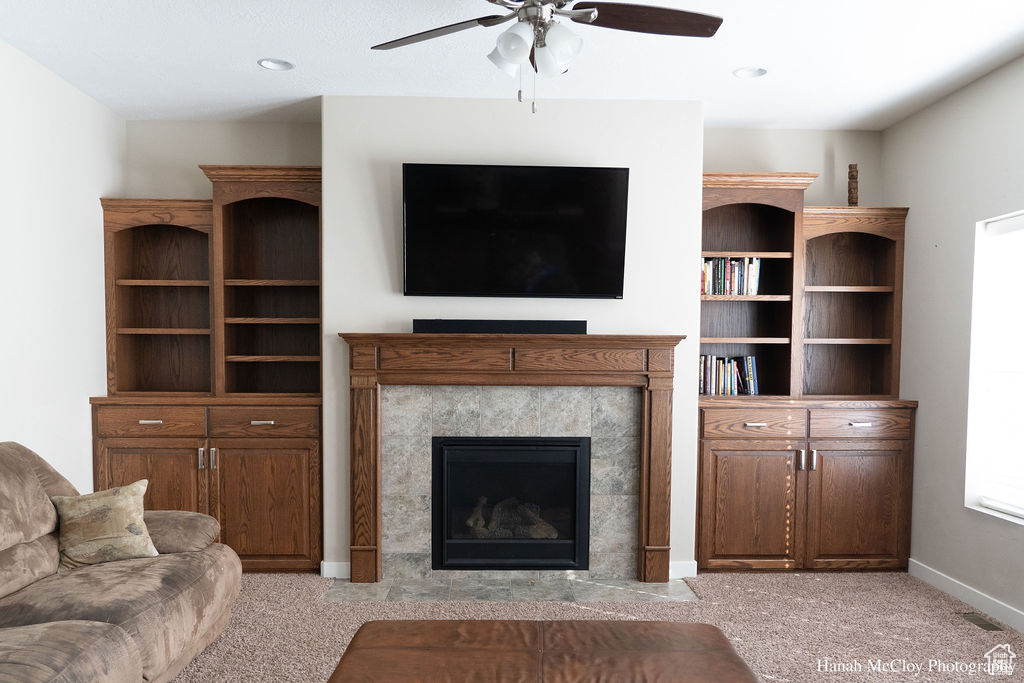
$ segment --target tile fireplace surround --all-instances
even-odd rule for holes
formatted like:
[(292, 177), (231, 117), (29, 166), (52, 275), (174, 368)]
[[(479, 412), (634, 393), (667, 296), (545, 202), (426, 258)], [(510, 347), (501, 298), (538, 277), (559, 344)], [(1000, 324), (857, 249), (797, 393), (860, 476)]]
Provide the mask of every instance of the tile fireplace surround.
[(640, 442), (640, 391), (633, 387), (432, 386), (393, 386), (382, 386), (382, 436), (381, 449), (383, 578), (430, 578), (434, 576), (513, 576), (511, 571), (454, 570), (431, 572), (431, 440), (433, 436), (472, 436), (591, 437), (590, 518), (590, 559), (589, 578), (632, 579), (636, 577)]
[(430, 441), (432, 436), (592, 436), (591, 577), (668, 581), (673, 350), (683, 336), (416, 334), (340, 334), (350, 345), (351, 424), (351, 582), (378, 582), (385, 578), (430, 575)]

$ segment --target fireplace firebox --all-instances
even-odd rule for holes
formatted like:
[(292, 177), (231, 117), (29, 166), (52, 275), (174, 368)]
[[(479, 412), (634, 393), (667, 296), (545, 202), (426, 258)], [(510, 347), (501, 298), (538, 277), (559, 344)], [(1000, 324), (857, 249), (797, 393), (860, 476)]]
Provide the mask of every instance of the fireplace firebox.
[(590, 466), (590, 437), (433, 437), (432, 508), (432, 569), (588, 569), (589, 554)]

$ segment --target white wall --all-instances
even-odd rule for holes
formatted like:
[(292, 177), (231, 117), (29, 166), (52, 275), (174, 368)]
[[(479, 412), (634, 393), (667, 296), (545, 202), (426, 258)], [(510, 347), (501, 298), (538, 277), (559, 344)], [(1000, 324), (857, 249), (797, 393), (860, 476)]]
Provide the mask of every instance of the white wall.
[[(673, 439), (672, 560), (678, 562), (694, 561), (696, 466), (696, 398), (691, 370), (698, 354), (701, 173), (701, 105), (690, 102), (594, 101), (543, 100), (536, 115), (512, 100), (325, 97), (323, 113), (324, 209), (323, 213), (325, 562), (348, 562), (349, 524), (348, 350), (336, 332), (409, 332), (412, 318), (587, 318), (592, 333), (689, 334), (678, 350)], [(403, 297), (402, 292), (401, 162), (480, 163), (627, 166), (630, 170), (625, 297), (619, 301)]]
[(848, 164), (857, 162), (859, 173), (859, 204), (863, 206), (881, 205), (883, 201), (881, 153), (881, 133), (872, 131), (777, 130), (761, 129), (706, 129), (704, 135), (704, 171), (712, 172), (811, 172), (820, 174), (805, 194), (806, 205), (847, 205)]
[(0, 111), (0, 192), (0, 308), (3, 318), (0, 340), (0, 440), (16, 440), (37, 451), (83, 491), (92, 491), (91, 421), (88, 397), (105, 393), (105, 369), (102, 222), (100, 197), (119, 193), (126, 135), (124, 122), (107, 109), (9, 45), (0, 42), (0, 91), (5, 95)]
[[(887, 130), (883, 136), (885, 202), (910, 206), (907, 228), (901, 388), (904, 397), (918, 399), (912, 550), (918, 573), (954, 593), (961, 589), (941, 578), (941, 574), (1021, 611), (1024, 606), (1024, 527), (964, 508), (964, 489), (973, 258), (976, 221), (1024, 209), (1024, 137), (1021, 114), (1024, 109), (1024, 58), (1017, 60)], [(1021, 292), (1007, 292), (1004, 302), (1007, 316), (1021, 316)], [(1019, 268), (1020, 254), (1008, 254), (1001, 267)], [(1006, 362), (1013, 362), (1022, 349), (1004, 347)], [(1004, 444), (1024, 457), (1020, 439)], [(1024, 613), (1018, 612), (1017, 628), (1024, 628)], [(1006, 620), (1008, 613), (996, 613), (997, 605), (988, 610)]]
[(124, 196), (134, 197), (181, 198), (209, 198), (212, 193), (211, 185), (197, 164), (319, 165), (321, 152), (321, 127), (319, 123), (287, 123), (223, 121), (146, 121), (128, 121)]

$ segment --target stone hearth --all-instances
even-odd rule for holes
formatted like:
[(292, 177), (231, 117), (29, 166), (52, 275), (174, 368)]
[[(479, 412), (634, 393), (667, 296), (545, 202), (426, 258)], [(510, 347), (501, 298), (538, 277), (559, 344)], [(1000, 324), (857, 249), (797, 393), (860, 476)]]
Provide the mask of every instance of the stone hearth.
[(641, 404), (640, 390), (633, 387), (605, 387), (385, 386), (381, 388), (382, 406), (381, 433), (383, 579), (469, 576), (499, 578), (531, 578), (563, 571), (431, 571), (431, 437), (436, 436), (591, 436), (591, 488), (590, 570), (572, 575), (604, 579), (635, 579), (638, 538), (639, 481)]

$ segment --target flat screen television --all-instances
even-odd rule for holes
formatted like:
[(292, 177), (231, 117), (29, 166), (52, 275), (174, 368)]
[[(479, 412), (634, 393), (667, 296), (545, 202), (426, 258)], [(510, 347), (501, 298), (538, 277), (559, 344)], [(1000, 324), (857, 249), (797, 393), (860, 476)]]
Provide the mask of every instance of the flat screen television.
[(628, 182), (628, 168), (422, 164), (403, 163), (404, 240), (404, 294), (422, 296), (622, 298), (625, 249)]

